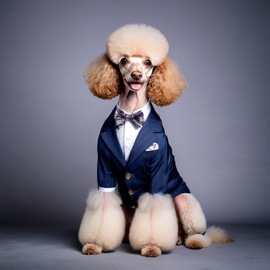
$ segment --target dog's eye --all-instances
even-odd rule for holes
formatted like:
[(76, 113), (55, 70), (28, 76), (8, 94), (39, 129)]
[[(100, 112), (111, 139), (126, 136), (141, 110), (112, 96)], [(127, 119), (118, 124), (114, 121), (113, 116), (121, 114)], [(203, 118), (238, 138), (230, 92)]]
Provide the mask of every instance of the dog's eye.
[(145, 63), (146, 64), (144, 65), (151, 66), (151, 61), (150, 60), (146, 60)]
[(128, 62), (126, 58), (124, 58), (121, 60), (121, 64), (127, 64)]

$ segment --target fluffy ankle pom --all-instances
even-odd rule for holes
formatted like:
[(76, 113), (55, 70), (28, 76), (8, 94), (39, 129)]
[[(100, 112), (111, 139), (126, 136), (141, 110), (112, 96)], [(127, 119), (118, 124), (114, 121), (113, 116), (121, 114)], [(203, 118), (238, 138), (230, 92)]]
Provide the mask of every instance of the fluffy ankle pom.
[(211, 246), (212, 244), (212, 242), (210, 238), (206, 233), (205, 235), (199, 234), (194, 234), (194, 235), (187, 237), (185, 241), (185, 245), (187, 248), (194, 249), (206, 248)]
[(131, 246), (136, 250), (142, 250), (142, 253), (149, 254), (157, 254), (157, 248), (154, 252), (142, 248), (149, 246), (153, 246), (158, 247), (162, 251), (168, 250), (172, 249), (175, 245), (177, 241), (178, 235), (178, 228), (177, 219), (172, 199), (170, 195), (159, 195), (161, 194), (152, 195), (148, 193), (144, 193), (139, 199), (137, 208), (131, 225), (129, 237)]
[[(93, 244), (96, 246), (101, 248), (101, 250), (97, 248), (95, 250), (101, 251), (109, 251), (113, 250), (118, 247), (121, 243), (124, 236), (125, 228), (125, 219), (124, 214), (121, 207), (122, 202), (120, 196), (117, 191), (109, 192), (103, 192), (98, 190), (90, 191), (87, 201), (87, 205), (81, 224), (79, 231), (79, 239), (80, 243), (84, 246), (87, 244)], [(90, 251), (90, 254), (96, 254), (99, 252), (95, 253)]]

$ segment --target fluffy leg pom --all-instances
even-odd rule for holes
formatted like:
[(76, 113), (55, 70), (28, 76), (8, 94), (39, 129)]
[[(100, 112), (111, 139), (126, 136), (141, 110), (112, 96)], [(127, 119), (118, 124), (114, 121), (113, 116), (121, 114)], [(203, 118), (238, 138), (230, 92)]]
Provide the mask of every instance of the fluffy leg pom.
[(104, 251), (111, 251), (117, 248), (121, 243), (124, 236), (125, 230), (125, 219), (124, 214), (121, 207), (122, 202), (120, 196), (117, 191), (109, 192), (104, 192), (97, 190), (90, 192), (87, 201), (87, 205), (81, 224), (79, 231), (79, 240), (83, 247), (82, 254), (98, 254)]
[(146, 193), (139, 198), (138, 205), (130, 228), (129, 241), (134, 250), (141, 250), (141, 254), (144, 256), (155, 257), (160, 255), (162, 251), (171, 250), (175, 245), (178, 238), (178, 230), (177, 219), (171, 196), (169, 195), (161, 195), (159, 194), (153, 195)]
[(213, 226), (207, 229), (207, 233), (211, 239), (213, 243), (225, 243), (234, 242), (234, 241), (226, 232), (226, 231), (220, 228)]
[(198, 249), (210, 247), (212, 244), (212, 242), (210, 238), (207, 234), (204, 235), (200, 234), (197, 234), (190, 236), (186, 238), (185, 243), (186, 247), (192, 249)]

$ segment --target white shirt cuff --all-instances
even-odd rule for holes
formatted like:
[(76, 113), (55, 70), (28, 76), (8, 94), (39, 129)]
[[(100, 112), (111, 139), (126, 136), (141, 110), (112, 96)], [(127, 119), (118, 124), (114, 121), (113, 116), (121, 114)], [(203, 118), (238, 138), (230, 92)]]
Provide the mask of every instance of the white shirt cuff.
[(97, 188), (101, 191), (106, 192), (111, 192), (115, 190), (115, 187), (111, 188), (106, 188), (101, 187)]

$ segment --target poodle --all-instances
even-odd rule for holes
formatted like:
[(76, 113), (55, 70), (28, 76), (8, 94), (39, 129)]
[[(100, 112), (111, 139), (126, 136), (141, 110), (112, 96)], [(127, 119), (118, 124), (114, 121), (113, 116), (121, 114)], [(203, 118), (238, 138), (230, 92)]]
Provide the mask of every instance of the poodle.
[(119, 95), (119, 101), (103, 125), (98, 140), (98, 190), (92, 190), (89, 194), (86, 208), (79, 231), (79, 240), (83, 247), (82, 254), (98, 254), (102, 252), (115, 250), (123, 241), (129, 241), (134, 250), (140, 250), (142, 255), (148, 257), (157, 257), (164, 251), (170, 250), (176, 245), (184, 244), (188, 248), (198, 249), (210, 247), (212, 243), (225, 243), (234, 241), (223, 229), (212, 227), (206, 230), (206, 219), (199, 203), (189, 189), (177, 170), (172, 152), (160, 118), (153, 107), (152, 102), (159, 106), (166, 106), (176, 101), (181, 95), (187, 86), (187, 81), (175, 62), (167, 57), (169, 46), (167, 40), (161, 32), (150, 26), (133, 24), (124, 26), (117, 30), (108, 38), (106, 46), (106, 53), (92, 62), (85, 72), (85, 78), (91, 92), (96, 96), (102, 99), (111, 99)]

